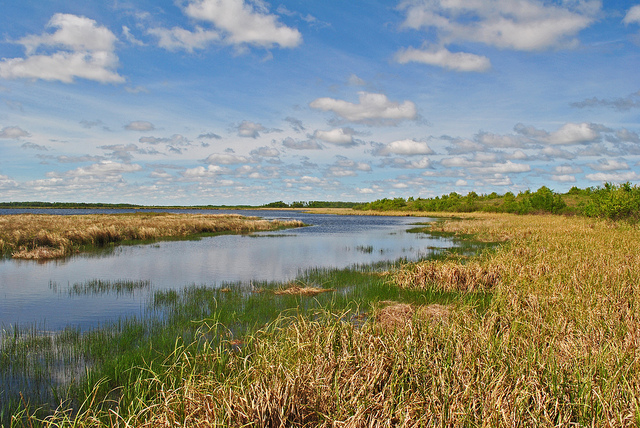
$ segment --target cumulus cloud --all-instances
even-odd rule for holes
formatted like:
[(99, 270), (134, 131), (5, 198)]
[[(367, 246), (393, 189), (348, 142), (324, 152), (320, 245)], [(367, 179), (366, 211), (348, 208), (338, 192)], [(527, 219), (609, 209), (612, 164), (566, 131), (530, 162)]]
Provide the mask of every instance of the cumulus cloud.
[(139, 140), (140, 143), (146, 143), (154, 145), (160, 144), (173, 145), (189, 145), (192, 143), (187, 138), (180, 134), (175, 134), (168, 138), (151, 137), (153, 136), (147, 137), (141, 137)]
[(249, 162), (249, 159), (243, 156), (239, 156), (231, 153), (226, 153), (222, 154), (211, 154), (203, 161), (208, 164), (219, 165), (229, 165), (245, 163)]
[(0, 189), (7, 189), (14, 188), (18, 186), (18, 183), (12, 179), (8, 176), (0, 174)]
[(255, 123), (251, 121), (245, 120), (236, 126), (238, 136), (248, 138), (258, 138), (261, 132), (265, 133), (276, 132), (281, 132), (277, 129), (269, 129), (265, 127), (259, 123)]
[(276, 148), (265, 146), (252, 150), (250, 153), (252, 156), (267, 157), (277, 157), (281, 154), (280, 153)]
[(591, 181), (602, 182), (619, 182), (636, 181), (640, 180), (640, 175), (634, 171), (622, 173), (607, 173), (601, 172), (592, 174), (588, 174), (584, 177)]
[(357, 172), (369, 172), (372, 170), (371, 166), (367, 163), (354, 161), (343, 157), (339, 157), (335, 164), (329, 167), (327, 171), (327, 176), (334, 177), (348, 177), (357, 176)]
[(31, 135), (26, 131), (17, 126), (8, 126), (3, 128), (0, 132), (0, 139), (19, 139), (23, 137), (28, 137)]
[(382, 166), (405, 169), (426, 169), (431, 167), (431, 163), (428, 157), (423, 157), (416, 160), (409, 160), (402, 158), (387, 158), (382, 161)]
[(575, 176), (571, 175), (553, 175), (552, 174), (551, 179), (557, 182), (565, 183), (569, 183), (576, 182), (576, 180)]
[[(74, 170), (65, 172), (63, 175), (67, 177), (83, 177), (92, 176), (97, 177), (118, 176), (124, 173), (131, 173), (139, 171), (143, 169), (140, 165), (136, 164), (121, 163), (110, 161), (104, 161), (84, 167), (80, 167)], [(58, 176), (59, 174), (55, 173), (51, 176)]]
[(507, 161), (503, 163), (496, 163), (490, 166), (474, 167), (470, 169), (472, 173), (487, 174), (499, 174), (516, 173), (520, 173), (527, 172), (531, 170), (530, 166), (528, 164), (514, 163), (510, 161)]
[(606, 159), (600, 159), (597, 164), (591, 163), (587, 165), (594, 170), (601, 171), (609, 171), (624, 170), (628, 170), (629, 166), (626, 162)]
[(150, 28), (147, 33), (156, 37), (158, 41), (159, 46), (170, 51), (184, 50), (192, 53), (196, 49), (204, 49), (211, 43), (215, 41), (219, 41), (221, 37), (216, 31), (209, 30), (205, 30), (200, 27), (196, 27), (195, 31), (191, 31), (177, 27), (171, 29), (161, 28)]
[(521, 135), (503, 135), (485, 132), (480, 132), (482, 133), (477, 134), (475, 139), (480, 143), (490, 147), (497, 148), (521, 148), (525, 147), (530, 140), (525, 137)]
[[(5, 58), (0, 61), (0, 77), (8, 79), (27, 78), (72, 83), (76, 77), (96, 81), (103, 83), (121, 83), (126, 80), (116, 72), (119, 60), (114, 51), (117, 38), (110, 30), (103, 26), (99, 26), (96, 21), (85, 17), (70, 14), (56, 13), (46, 26), (55, 30), (54, 32), (27, 36), (16, 42), (24, 46), (26, 58)], [(49, 54), (37, 54), (40, 48), (54, 48), (59, 50)]]
[(228, 168), (217, 166), (219, 165), (208, 165), (206, 168), (202, 166), (198, 166), (194, 168), (187, 169), (180, 174), (187, 179), (194, 179), (211, 178), (216, 177), (222, 174), (225, 174), (230, 172)]
[(348, 121), (361, 123), (372, 124), (398, 123), (403, 120), (412, 120), (416, 118), (417, 114), (416, 107), (414, 103), (408, 100), (401, 103), (390, 101), (385, 94), (377, 94), (365, 92), (359, 92), (359, 102), (358, 104), (326, 97), (316, 99), (309, 104), (311, 108), (326, 111), (331, 111), (340, 117)]
[(155, 127), (152, 123), (145, 121), (133, 121), (126, 125), (125, 128), (126, 130), (137, 131), (150, 131), (155, 129)]
[(623, 20), (623, 23), (627, 25), (633, 23), (640, 23), (640, 4), (632, 7), (629, 10), (625, 16)]
[(218, 140), (223, 138), (219, 135), (214, 133), (209, 132), (211, 133), (206, 133), (198, 135), (197, 139), (216, 139)]
[(551, 144), (564, 145), (568, 145), (592, 142), (596, 141), (600, 136), (599, 132), (590, 124), (586, 123), (567, 123), (556, 131), (549, 134), (547, 141)]
[(289, 123), (292, 129), (296, 132), (301, 132), (305, 130), (306, 129), (303, 124), (301, 120), (292, 117), (288, 117), (284, 119), (284, 120)]
[(483, 72), (488, 71), (491, 67), (491, 62), (487, 57), (468, 53), (460, 52), (454, 53), (445, 48), (437, 48), (417, 49), (411, 47), (401, 50), (395, 55), (395, 59), (398, 63), (403, 64), (414, 62), (437, 66), (448, 69), (461, 72)]
[(33, 143), (28, 142), (23, 144), (22, 143), (21, 147), (27, 149), (31, 149), (41, 151), (48, 151), (48, 148), (45, 146), (40, 145)]
[(577, 108), (600, 107), (607, 107), (619, 111), (627, 111), (631, 109), (640, 107), (640, 91), (639, 91), (622, 98), (601, 99), (594, 97), (578, 102), (571, 103), (570, 106)]
[(249, 45), (267, 48), (275, 46), (282, 48), (294, 48), (302, 43), (302, 36), (298, 30), (287, 26), (279, 22), (278, 16), (269, 13), (263, 0), (250, 3), (243, 0), (192, 0), (187, 5), (184, 10), (189, 17), (194, 19), (208, 22), (214, 25), (216, 29), (224, 34), (223, 42), (234, 45)]
[(348, 127), (344, 128), (339, 128), (326, 131), (320, 130), (316, 130), (313, 135), (314, 138), (333, 144), (340, 146), (352, 146), (357, 144), (354, 140), (355, 130), (351, 128)]
[(406, 0), (398, 7), (406, 12), (406, 19), (403, 25), (408, 28), (417, 29), (434, 30), (440, 41), (446, 44), (469, 41), (497, 47), (525, 51), (534, 51), (557, 47), (574, 46), (577, 42), (575, 36), (593, 22), (601, 6), (599, 1), (564, 2), (565, 7), (535, 0), (521, 0), (516, 2), (509, 0), (461, 1), (436, 0), (432, 1)]
[(421, 142), (410, 139), (404, 139), (391, 142), (381, 147), (375, 151), (375, 154), (384, 156), (393, 154), (398, 155), (414, 156), (419, 155), (428, 155), (433, 153), (432, 149), (425, 142)]
[(288, 136), (282, 143), (284, 147), (295, 150), (322, 150), (322, 145), (317, 142), (318, 141), (312, 140), (307, 140), (299, 141), (294, 139)]
[(516, 132), (538, 141), (553, 145), (568, 145), (581, 144), (595, 142), (600, 139), (600, 127), (596, 125), (588, 123), (567, 123), (556, 131), (550, 133), (544, 130), (537, 129), (533, 127), (528, 127), (518, 123), (515, 127)]

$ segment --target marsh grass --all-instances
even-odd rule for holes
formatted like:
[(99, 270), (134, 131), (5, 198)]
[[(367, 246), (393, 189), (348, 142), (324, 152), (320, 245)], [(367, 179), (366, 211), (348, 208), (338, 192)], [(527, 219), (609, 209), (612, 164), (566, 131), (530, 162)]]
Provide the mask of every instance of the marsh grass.
[(62, 286), (55, 282), (51, 281), (48, 287), (53, 291), (59, 293), (65, 293), (70, 296), (89, 295), (107, 295), (111, 294), (122, 295), (132, 295), (139, 290), (149, 290), (151, 287), (151, 280), (139, 280), (135, 281), (127, 280), (104, 280), (94, 279), (79, 283), (75, 283), (72, 285)]
[(106, 214), (65, 216), (24, 214), (0, 216), (0, 249), (4, 255), (10, 255), (15, 258), (39, 260), (64, 257), (77, 252), (93, 248), (133, 242), (149, 242), (161, 239), (169, 239), (190, 238), (225, 233), (247, 233), (303, 226), (302, 222), (294, 220), (265, 220), (234, 215), (179, 214), (155, 213), (135, 213), (133, 214)]
[[(640, 230), (636, 226), (575, 217), (492, 215), (474, 213), (474, 219), (439, 223), (437, 230), (503, 244), (470, 257), (452, 252), (438, 260), (386, 267), (386, 275), (375, 269), (305, 272), (299, 281), (337, 290), (312, 297), (259, 294), (237, 287), (207, 300), (218, 309), (208, 318), (200, 318), (193, 333), (167, 342), (168, 352), (158, 351), (157, 359), (129, 360), (125, 378), (111, 384), (111, 395), (88, 386), (87, 397), (96, 397), (94, 405), (86, 406), (72, 419), (62, 409), (45, 420), (53, 426), (344, 426), (639, 426), (640, 418)], [(198, 296), (196, 310), (202, 310), (205, 290), (195, 288), (157, 301), (178, 301), (190, 292)], [(472, 274), (476, 270), (499, 273), (491, 283), (482, 283)], [(224, 296), (233, 301), (246, 303), (234, 314), (224, 309)], [(465, 272), (475, 285), (456, 286)], [(436, 275), (426, 280), (419, 266), (428, 266)], [(260, 321), (243, 316), (262, 311)], [(279, 284), (257, 284), (261, 289), (277, 288)]]
[[(63, 364), (61, 359), (42, 366), (42, 353), (28, 344), (29, 340), (51, 340), (48, 336), (41, 339), (36, 329), (16, 332), (14, 341), (4, 340), (0, 348), (6, 361), (17, 359), (24, 361), (19, 371), (17, 365), (1, 366), (3, 375), (14, 380), (15, 387), (4, 393), (2, 407), (6, 417), (13, 413), (15, 425), (31, 423), (55, 413), (56, 424), (71, 424), (71, 418), (82, 418), (82, 404), (93, 397), (97, 400), (89, 411), (104, 422), (116, 408), (124, 419), (143, 411), (142, 402), (151, 403), (160, 391), (142, 381), (150, 376), (165, 376), (166, 365), (184, 362), (184, 355), (177, 361), (170, 360), (178, 348), (186, 349), (191, 357), (212, 362), (222, 379), (228, 375), (227, 360), (247, 347), (252, 334), (265, 328), (281, 317), (290, 320), (300, 317), (315, 318), (323, 315), (325, 311), (350, 313), (353, 322), (361, 324), (372, 316), (380, 301), (391, 301), (419, 306), (436, 302), (445, 305), (474, 301), (486, 306), (491, 295), (481, 293), (465, 296), (456, 293), (424, 292), (399, 288), (389, 283), (388, 278), (382, 271), (391, 268), (391, 263), (340, 270), (312, 269), (302, 272), (295, 281), (288, 283), (267, 282), (222, 284), (220, 288), (192, 285), (180, 290), (157, 290), (151, 292), (146, 317), (125, 319), (76, 335), (75, 340), (67, 344), (51, 342), (52, 352), (65, 352), (70, 356), (68, 369), (75, 377), (66, 377), (71, 383), (60, 383), (50, 376), (53, 366)], [(57, 285), (58, 291), (71, 293), (118, 292), (132, 292), (146, 286), (146, 282), (102, 281), (94, 280), (64, 288)], [(214, 349), (221, 355), (219, 362), (204, 354)], [(19, 391), (30, 399), (23, 403)], [(162, 384), (151, 382), (163, 389)]]

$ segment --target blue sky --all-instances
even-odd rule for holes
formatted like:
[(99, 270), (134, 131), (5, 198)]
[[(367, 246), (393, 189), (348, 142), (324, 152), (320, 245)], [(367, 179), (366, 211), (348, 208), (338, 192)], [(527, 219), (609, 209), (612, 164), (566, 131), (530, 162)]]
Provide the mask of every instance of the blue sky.
[(547, 186), (559, 192), (611, 182), (640, 182), (640, 3), (632, 1), (444, 0), (352, 1), (264, 0), (155, 0), (65, 1), (0, 0), (0, 201), (31, 201), (123, 202), (146, 204), (260, 204), (273, 201), (335, 200), (368, 201), (386, 197), (431, 197), (452, 192), (505, 193)]

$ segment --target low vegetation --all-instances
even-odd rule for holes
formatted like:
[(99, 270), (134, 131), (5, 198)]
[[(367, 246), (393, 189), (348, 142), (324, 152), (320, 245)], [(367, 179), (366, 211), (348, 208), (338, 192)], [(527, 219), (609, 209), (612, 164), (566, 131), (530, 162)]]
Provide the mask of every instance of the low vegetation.
[(47, 259), (63, 257), (88, 248), (103, 247), (130, 241), (146, 241), (173, 238), (184, 238), (223, 233), (245, 233), (303, 226), (302, 222), (296, 221), (265, 220), (234, 215), (135, 213), (137, 214), (105, 214), (65, 216), (59, 215), (42, 215), (24, 214), (0, 216), (0, 254), (22, 259)]
[(433, 198), (407, 198), (382, 199), (354, 206), (356, 210), (423, 212), (485, 212), (527, 214), (563, 214), (580, 215), (618, 220), (622, 219), (634, 222), (640, 221), (640, 187), (627, 183), (619, 185), (607, 183), (604, 187), (581, 189), (574, 187), (566, 194), (559, 194), (544, 186), (533, 192), (528, 190), (515, 195), (510, 192), (500, 195), (496, 193), (481, 195), (470, 191), (465, 197), (455, 192)]
[[(215, 307), (200, 313), (197, 334), (180, 337), (159, 364), (146, 360), (120, 374), (120, 382), (94, 379), (83, 406), (63, 407), (44, 419), (29, 417), (27, 411), (13, 421), (59, 426), (346, 426), (640, 426), (640, 238), (640, 230), (635, 224), (583, 217), (476, 213), (435, 223), (432, 232), (503, 243), (474, 257), (458, 253), (443, 258), (398, 266), (362, 282), (344, 270), (338, 283), (331, 274), (322, 278), (322, 288), (336, 288), (336, 292), (309, 297), (260, 294), (275, 299), (295, 299), (297, 310), (282, 313), (277, 319), (235, 336), (223, 334), (233, 322), (223, 320)], [(357, 300), (341, 290), (366, 290), (383, 298), (371, 299), (370, 307), (332, 305), (337, 296)], [(427, 298), (436, 295), (459, 296), (452, 300)], [(319, 302), (310, 312), (299, 311), (311, 302)], [(310, 273), (304, 283), (317, 284)], [(159, 301), (181, 300), (167, 295)], [(379, 284), (372, 288), (363, 286), (367, 282)], [(489, 301), (477, 297), (491, 294)]]

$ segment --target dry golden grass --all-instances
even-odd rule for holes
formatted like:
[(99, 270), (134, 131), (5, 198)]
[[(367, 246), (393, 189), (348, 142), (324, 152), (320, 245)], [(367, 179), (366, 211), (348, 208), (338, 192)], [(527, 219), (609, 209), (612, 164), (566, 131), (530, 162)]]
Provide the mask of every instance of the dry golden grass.
[(336, 291), (333, 289), (321, 288), (309, 286), (302, 287), (297, 285), (292, 285), (286, 288), (273, 291), (275, 295), (291, 295), (314, 296), (323, 293)]
[(304, 225), (298, 221), (271, 221), (232, 215), (176, 214), (139, 213), (107, 215), (109, 214), (64, 216), (52, 215), (10, 215), (0, 216), (0, 248), (3, 254), (11, 254), (14, 258), (33, 259), (46, 259), (66, 256), (84, 247), (97, 247), (130, 240), (149, 240), (165, 238), (182, 238), (201, 234), (224, 233), (244, 233), (269, 230), (284, 227), (295, 227)]
[[(452, 270), (478, 284), (456, 288), (462, 292), (488, 287), (494, 296), (487, 310), (480, 312), (469, 306), (426, 308), (390, 303), (363, 325), (350, 323), (348, 314), (278, 320), (254, 336), (247, 338), (241, 352), (230, 353), (222, 348), (198, 355), (181, 354), (163, 376), (136, 380), (141, 390), (153, 384), (155, 393), (135, 412), (117, 408), (108, 413), (111, 422), (121, 412), (130, 426), (390, 427), (395, 426), (549, 427), (572, 426), (640, 426), (640, 231), (637, 227), (574, 217), (489, 215), (438, 225), (444, 231), (481, 236), (488, 240), (505, 239), (505, 245), (456, 267), (456, 261), (444, 262), (431, 269)], [(449, 289), (447, 275), (436, 275), (425, 282), (419, 270), (407, 265), (397, 276), (404, 287)], [(491, 285), (481, 284), (475, 271), (500, 273)], [(399, 328), (390, 328), (378, 320), (387, 317)], [(212, 370), (223, 361), (224, 376)], [(87, 425), (97, 420), (88, 412)]]

